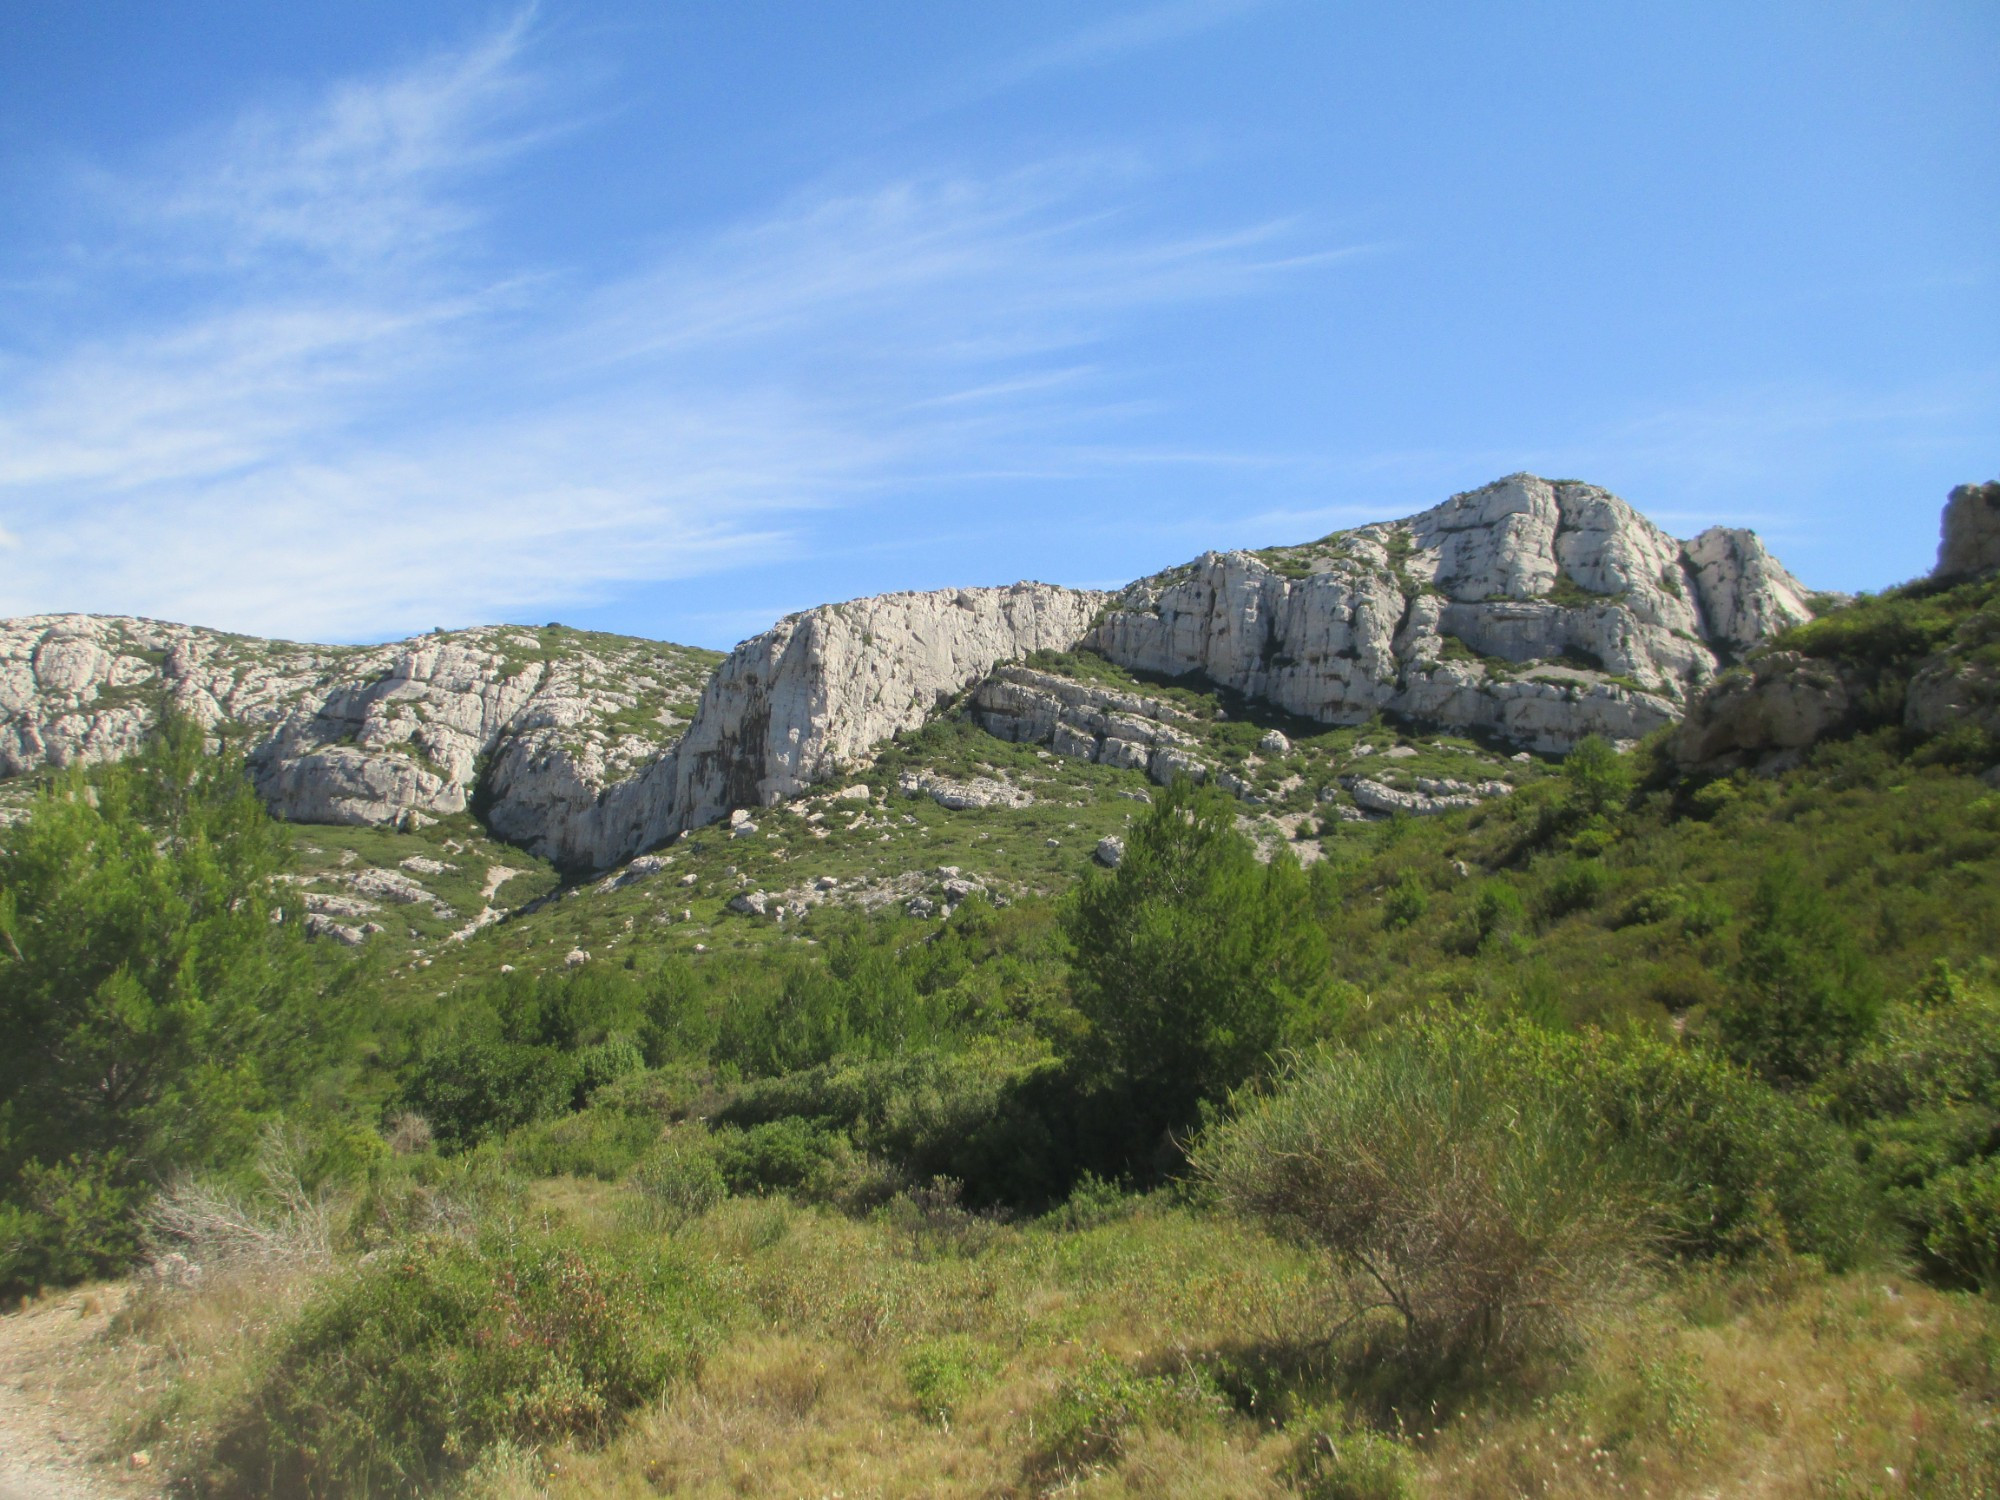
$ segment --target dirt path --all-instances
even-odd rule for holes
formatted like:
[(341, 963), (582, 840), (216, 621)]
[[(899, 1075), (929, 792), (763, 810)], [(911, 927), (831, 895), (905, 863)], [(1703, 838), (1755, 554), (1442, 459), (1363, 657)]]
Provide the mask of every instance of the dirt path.
[(101, 1336), (129, 1291), (109, 1285), (46, 1298), (28, 1309), (0, 1315), (0, 1500), (134, 1500), (159, 1493), (154, 1475), (114, 1459), (106, 1450), (111, 1435), (103, 1411), (103, 1395), (90, 1372), (89, 1345)]

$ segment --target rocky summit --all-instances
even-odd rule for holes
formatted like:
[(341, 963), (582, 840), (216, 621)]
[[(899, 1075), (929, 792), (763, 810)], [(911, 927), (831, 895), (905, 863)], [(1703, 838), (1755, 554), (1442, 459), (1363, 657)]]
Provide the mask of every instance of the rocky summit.
[(1746, 531), (1715, 528), (1687, 543), (1673, 539), (1617, 497), (1593, 486), (1515, 475), (1404, 520), (1334, 534), (1314, 544), (1256, 552), (1215, 553), (1128, 587), (1092, 633), (1089, 644), (1123, 666), (1173, 676), (1193, 672), (1319, 723), (1357, 723), (1381, 712), (1445, 728), (1482, 731), (1529, 748), (1561, 752), (1589, 734), (1631, 740), (1674, 720), (1724, 663), (1811, 614), (1805, 589)]
[[(370, 647), (294, 645), (124, 617), (47, 615), (0, 622), (0, 775), (124, 756), (167, 704), (248, 745), (257, 786), (276, 813), (299, 822), (399, 825), (471, 810), (499, 837), (571, 869), (604, 869), (739, 809), (782, 803), (865, 764), (880, 743), (960, 701), (989, 732), (1075, 758), (1143, 769), (1156, 780), (1231, 775), (1203, 761), (1171, 701), (1033, 669), (1032, 654), (1088, 652), (1148, 681), (1201, 680), (1315, 724), (1356, 725), (1382, 715), (1538, 751), (1561, 752), (1589, 734), (1629, 741), (1682, 717), (1690, 700), (1738, 657), (1812, 613), (1807, 592), (1749, 532), (1718, 528), (1678, 541), (1604, 489), (1518, 474), (1416, 515), (1265, 551), (1213, 552), (1109, 594), (1036, 584), (883, 595), (794, 614), (727, 654), (553, 627), (488, 626)], [(1946, 551), (1976, 561), (1990, 545), (1989, 497), (1977, 495)]]

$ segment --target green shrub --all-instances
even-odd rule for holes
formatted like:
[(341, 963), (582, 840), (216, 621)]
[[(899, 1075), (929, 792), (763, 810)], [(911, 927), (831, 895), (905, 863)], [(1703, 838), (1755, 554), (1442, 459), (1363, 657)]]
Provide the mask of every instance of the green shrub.
[(1480, 885), (1470, 907), (1470, 948), (1475, 951), (1493, 941), (1518, 933), (1526, 922), (1526, 912), (1520, 894), (1512, 884), (1501, 880), (1489, 880)]
[(0, 1292), (120, 1270), (138, 1242), (130, 1221), (158, 1183), (181, 1171), (231, 1171), (254, 1154), (261, 1125), (297, 1098), (315, 1069), (338, 1057), (359, 1007), (334, 1004), (334, 969), (304, 941), (302, 911), (274, 879), (290, 863), (290, 837), (253, 792), (239, 754), (210, 754), (200, 725), (168, 713), (140, 755), (121, 765), (56, 774), (36, 793), (26, 819), (0, 829), (0, 1207)]
[(50, 1164), (33, 1162), (24, 1167), (14, 1187), (15, 1204), (0, 1202), (0, 1288), (23, 1289), (119, 1274), (132, 1264), (140, 1248), (139, 1210), (153, 1195), (143, 1184), (133, 1182), (121, 1154), (95, 1160), (75, 1156)]
[(625, 1037), (614, 1037), (580, 1050), (575, 1057), (576, 1079), (574, 1101), (578, 1109), (588, 1104), (598, 1090), (620, 1079), (645, 1070), (645, 1059), (637, 1044)]
[(1336, 1412), (1318, 1415), (1302, 1424), (1285, 1467), (1285, 1477), (1303, 1500), (1409, 1500), (1418, 1493), (1410, 1452), (1400, 1443)]
[(480, 1243), (430, 1238), (409, 1244), (342, 1276), (313, 1299), (281, 1337), (267, 1367), (222, 1436), (214, 1453), (215, 1486), (228, 1493), (321, 1495), (420, 1494), (468, 1467), (489, 1444), (601, 1440), (621, 1413), (654, 1397), (697, 1359), (708, 1293), (687, 1269), (665, 1263), (627, 1264), (560, 1238)]
[(1129, 1216), (1140, 1199), (1116, 1182), (1103, 1179), (1086, 1170), (1078, 1179), (1066, 1200), (1049, 1215), (1049, 1220), (1067, 1230), (1088, 1229)]
[(1971, 988), (1940, 960), (1914, 1003), (1899, 1004), (1884, 1012), (1879, 1033), (1858, 1051), (1841, 1075), (1830, 1081), (1839, 1106), (1852, 1119), (1901, 1115), (1971, 1103), (2000, 1110), (2000, 992)]
[(1647, 1247), (1643, 1204), (1589, 1111), (1559, 1076), (1518, 1066), (1503, 1037), (1466, 1022), (1393, 1027), (1351, 1054), (1321, 1052), (1302, 1062), (1269, 1097), (1243, 1101), (1242, 1112), (1203, 1140), (1195, 1166), (1226, 1205), (1330, 1256), (1358, 1308), (1388, 1313), (1393, 1326), (1391, 1352), (1417, 1372), (1466, 1374), (1505, 1366), (1571, 1340), (1594, 1310), (1616, 1292)]
[(1998, 1270), (1993, 1206), (1980, 1197), (1993, 1189), (1996, 1154), (2000, 1152), (2000, 995), (1970, 987), (1941, 961), (1914, 1001), (1890, 1008), (1879, 1033), (1831, 1083), (1837, 1107), (1855, 1123), (1865, 1170), (1884, 1193), (1904, 1227), (1912, 1249), (1940, 1279), (1957, 1284), (1992, 1283)]
[(946, 1427), (962, 1402), (992, 1371), (993, 1361), (986, 1351), (965, 1335), (952, 1335), (920, 1343), (905, 1355), (902, 1366), (904, 1379), (921, 1418)]
[(753, 1193), (806, 1190), (822, 1180), (834, 1162), (848, 1147), (845, 1137), (803, 1120), (789, 1117), (739, 1131), (721, 1132), (716, 1139), (716, 1163), (731, 1193)]
[(1039, 1468), (1071, 1476), (1087, 1466), (1121, 1454), (1127, 1432), (1133, 1427), (1162, 1426), (1182, 1429), (1223, 1416), (1227, 1405), (1217, 1390), (1196, 1374), (1144, 1375), (1099, 1352), (1063, 1380), (1034, 1416), (1033, 1425), (1039, 1449)]
[(713, 1139), (705, 1129), (695, 1125), (674, 1126), (642, 1157), (632, 1171), (631, 1182), (648, 1219), (666, 1228), (676, 1228), (708, 1211), (725, 1197), (728, 1190)]
[(534, 1177), (570, 1176), (612, 1181), (622, 1176), (659, 1135), (659, 1123), (646, 1117), (605, 1110), (593, 1109), (540, 1121), (517, 1130), (507, 1138), (501, 1156), (511, 1168)]
[(1592, 735), (1585, 738), (1569, 751), (1564, 760), (1562, 770), (1566, 800), (1574, 810), (1579, 822), (1622, 807), (1630, 794), (1633, 778), (1632, 763), (1602, 738)]
[(1335, 1002), (1325, 933), (1313, 915), (1306, 878), (1288, 851), (1260, 864), (1251, 843), (1235, 830), (1236, 801), (1178, 778), (1131, 827), (1124, 856), (1115, 873), (1085, 876), (1063, 911), (1063, 929), (1074, 950), (1071, 979), (1076, 1008), (1090, 1025), (1077, 1055), (1123, 1097), (1142, 1134), (1159, 1135), (1192, 1125), (1203, 1102), (1216, 1103), (1259, 1070), (1306, 1018), (1318, 1016)]
[(1573, 913), (1594, 908), (1602, 899), (1610, 884), (1610, 872), (1596, 859), (1565, 859), (1555, 867), (1545, 881), (1540, 904), (1546, 918), (1552, 921)]
[(401, 1103), (427, 1120), (437, 1143), (444, 1150), (463, 1149), (491, 1136), (569, 1108), (576, 1090), (577, 1072), (575, 1057), (550, 1046), (486, 1039), (464, 1039), (434, 1047), (418, 1057), (404, 1087)]
[(1046, 1058), (1042, 1050), (985, 1045), (955, 1053), (927, 1047), (887, 1057), (842, 1057), (825, 1064), (747, 1086), (716, 1115), (720, 1122), (749, 1126), (792, 1117), (847, 1132), (859, 1147), (887, 1158), (914, 1181), (945, 1175), (963, 1178), (984, 1157), (983, 1140), (1013, 1085)]
[(1412, 926), (1423, 918), (1430, 910), (1430, 893), (1422, 880), (1412, 872), (1406, 872), (1389, 890), (1384, 901), (1383, 919), (1385, 927), (1393, 930)]
[(1621, 927), (1673, 923), (1678, 923), (1683, 933), (1690, 938), (1702, 938), (1718, 930), (1727, 923), (1731, 914), (1728, 904), (1715, 894), (1677, 883), (1672, 883), (1641, 891), (1626, 902), (1619, 910), (1614, 925)]
[(415, 1239), (441, 1234), (470, 1234), (479, 1224), (514, 1220), (522, 1208), (524, 1183), (505, 1168), (495, 1152), (477, 1152), (445, 1157), (428, 1154), (396, 1159), (372, 1173), (349, 1215), (340, 1239), (342, 1247), (377, 1252)]
[(1816, 1255), (1838, 1270), (1866, 1256), (1877, 1233), (1877, 1204), (1855, 1163), (1846, 1133), (1808, 1105), (1712, 1055), (1636, 1033), (1615, 1036), (1524, 1038), (1535, 1055), (1522, 1063), (1564, 1082), (1641, 1175), (1670, 1252), (1685, 1257), (1736, 1256), (1779, 1247)]
[(1915, 1208), (1923, 1233), (1923, 1249), (1951, 1279), (1974, 1286), (2000, 1285), (2000, 1157), (1986, 1156), (1945, 1170), (1927, 1181)]
[(1820, 888), (1807, 881), (1794, 861), (1778, 860), (1761, 876), (1740, 944), (1736, 995), (1721, 1009), (1718, 1031), (1730, 1056), (1778, 1084), (1808, 1084), (1849, 1055), (1875, 1030), (1880, 1004), (1879, 986), (1847, 922)]

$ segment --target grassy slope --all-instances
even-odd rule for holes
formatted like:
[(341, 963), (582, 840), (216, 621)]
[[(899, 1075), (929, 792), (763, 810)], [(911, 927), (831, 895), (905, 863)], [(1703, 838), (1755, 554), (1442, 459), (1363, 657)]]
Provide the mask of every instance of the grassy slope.
[[(611, 890), (606, 879), (580, 881), (551, 901), (459, 944), (424, 941), (412, 948), (388, 983), (390, 995), (419, 998), (490, 977), (505, 963), (530, 973), (558, 969), (572, 949), (615, 963), (667, 954), (740, 954), (820, 944), (855, 927), (861, 891), (884, 921), (908, 922), (913, 936), (924, 929), (884, 887), (935, 888), (935, 870), (953, 866), (1007, 900), (1058, 895), (1090, 867), (1099, 838), (1122, 832), (1154, 788), (1142, 773), (1072, 760), (994, 738), (955, 718), (900, 738), (854, 778), (872, 791), (867, 805), (820, 796), (755, 813), (757, 834), (737, 839), (721, 826), (691, 832), (661, 852), (673, 862), (664, 872)], [(1382, 835), (1372, 825), (1326, 824), (1325, 838), (1314, 838), (1324, 808), (1316, 794), (1341, 775), (1361, 773), (1406, 785), (1419, 776), (1529, 784), (1548, 775), (1540, 763), (1522, 764), (1461, 738), (1406, 734), (1384, 725), (1334, 729), (1305, 724), (1230, 694), (1183, 683), (1172, 690), (1208, 760), (1243, 777), (1261, 800), (1244, 805), (1244, 829), (1268, 849), (1293, 841), (1306, 859), (1347, 846), (1365, 850)], [(957, 778), (1004, 776), (1036, 797), (1031, 807), (948, 810), (927, 796), (898, 793), (898, 777), (909, 769)], [(797, 890), (829, 876), (843, 883), (845, 897), (785, 924), (726, 910), (740, 892)], [(1158, 694), (1160, 690), (1096, 657), (1066, 657), (1038, 663), (1130, 692)], [(548, 891), (540, 869), (503, 892), (517, 910)], [(1289, 754), (1260, 753), (1256, 742), (1274, 726), (1293, 737)], [(312, 830), (310, 843), (353, 847), (345, 832)], [(1379, 754), (1401, 743), (1418, 753), (1392, 761)], [(462, 830), (426, 830), (421, 838), (463, 837)], [(510, 850), (506, 862), (535, 864)], [(381, 835), (385, 855), (398, 835)]]

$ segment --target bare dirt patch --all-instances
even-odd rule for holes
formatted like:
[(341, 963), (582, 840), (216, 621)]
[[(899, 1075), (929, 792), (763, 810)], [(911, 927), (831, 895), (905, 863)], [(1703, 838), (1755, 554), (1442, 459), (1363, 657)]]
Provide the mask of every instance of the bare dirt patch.
[(158, 1476), (146, 1455), (135, 1468), (132, 1454), (116, 1451), (101, 1359), (109, 1323), (131, 1292), (127, 1285), (102, 1285), (50, 1296), (0, 1317), (0, 1500), (100, 1500), (158, 1495)]

